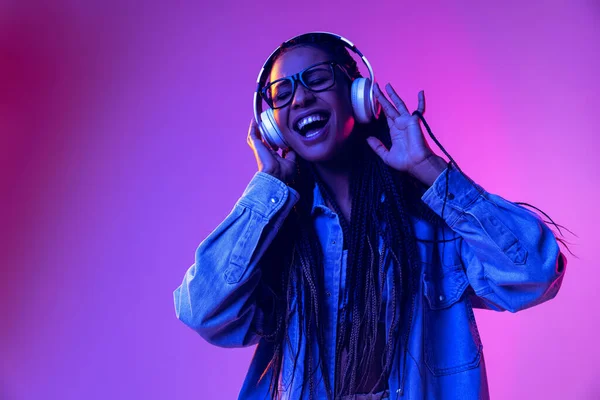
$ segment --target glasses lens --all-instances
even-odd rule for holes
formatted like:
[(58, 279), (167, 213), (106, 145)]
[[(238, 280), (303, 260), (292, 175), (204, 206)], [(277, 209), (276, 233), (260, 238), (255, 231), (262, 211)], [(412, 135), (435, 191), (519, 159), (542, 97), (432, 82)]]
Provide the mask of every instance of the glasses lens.
[[(302, 72), (302, 80), (308, 89), (316, 92), (326, 90), (332, 87), (334, 83), (334, 75), (333, 66), (328, 63), (314, 66)], [(285, 106), (290, 102), (294, 92), (293, 78), (286, 78), (272, 83), (266, 87), (265, 92), (267, 102), (274, 108), (280, 108)]]
[(312, 90), (316, 91), (320, 91), (325, 90), (331, 87), (334, 83), (334, 79), (333, 68), (329, 63), (324, 65), (319, 65), (311, 68), (305, 71), (302, 77), (307, 86)]
[(291, 98), (293, 90), (292, 83), (289, 79), (285, 79), (273, 83), (268, 86), (266, 90), (267, 99), (271, 102), (272, 106), (276, 108), (280, 107), (286, 104)]

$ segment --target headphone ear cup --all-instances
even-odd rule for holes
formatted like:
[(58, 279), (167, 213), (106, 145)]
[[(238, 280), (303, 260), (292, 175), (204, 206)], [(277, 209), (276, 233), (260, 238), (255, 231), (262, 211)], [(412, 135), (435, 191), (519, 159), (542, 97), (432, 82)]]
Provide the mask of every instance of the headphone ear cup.
[(371, 83), (369, 78), (356, 78), (353, 82), (351, 88), (351, 102), (356, 120), (360, 123), (369, 123), (373, 117), (370, 95)]
[(284, 138), (276, 122), (273, 111), (270, 107), (269, 109), (261, 113), (259, 127), (260, 132), (265, 140), (275, 152), (279, 148), (286, 150), (289, 147)]

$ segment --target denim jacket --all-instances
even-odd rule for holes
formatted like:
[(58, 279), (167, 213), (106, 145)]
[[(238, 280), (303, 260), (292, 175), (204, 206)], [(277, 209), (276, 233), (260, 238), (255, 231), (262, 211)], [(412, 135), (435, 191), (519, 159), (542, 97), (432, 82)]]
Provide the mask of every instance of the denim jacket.
[[(390, 399), (489, 399), (482, 345), (472, 308), (514, 312), (534, 306), (555, 297), (561, 285), (566, 265), (566, 258), (560, 251), (554, 234), (535, 213), (488, 192), (449, 166), (422, 195), (421, 200), (446, 222), (443, 228), (435, 229), (431, 223), (411, 217), (421, 263), (421, 277), (413, 306), (408, 341), (399, 340), (388, 382)], [(227, 217), (197, 248), (194, 263), (187, 271), (180, 286), (174, 290), (175, 316), (211, 344), (224, 347), (257, 346), (245, 380), (239, 394), (239, 399), (267, 399), (270, 374), (262, 376), (272, 355), (273, 345), (255, 333), (255, 322), (265, 315), (256, 303), (254, 291), (261, 278), (261, 258), (299, 197), (297, 192), (279, 180), (263, 172), (257, 172)], [(335, 350), (338, 315), (345, 305), (344, 290), (347, 250), (343, 250), (343, 238), (338, 216), (328, 208), (315, 184), (312, 217), (324, 254), (326, 300), (325, 345), (330, 382), (334, 382)], [(300, 349), (285, 347), (279, 387), (283, 399), (299, 399), (302, 386), (303, 340)], [(288, 328), (291, 342), (296, 345), (300, 332), (293, 318)], [(300, 351), (296, 369), (292, 380), (292, 355)], [(320, 398), (326, 398), (323, 380), (317, 379)], [(449, 192), (443, 214), (442, 210), (447, 183)], [(388, 268), (387, 282), (391, 280), (393, 268)], [(392, 262), (385, 251), (384, 263)], [(459, 240), (441, 241), (459, 235)], [(438, 236), (439, 242), (434, 246), (434, 235)], [(392, 321), (388, 311), (386, 325)]]

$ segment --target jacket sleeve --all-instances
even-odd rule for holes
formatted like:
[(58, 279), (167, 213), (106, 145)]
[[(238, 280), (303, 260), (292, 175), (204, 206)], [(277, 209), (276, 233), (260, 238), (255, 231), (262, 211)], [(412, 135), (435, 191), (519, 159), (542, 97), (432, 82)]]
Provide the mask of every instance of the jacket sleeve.
[[(555, 236), (548, 226), (533, 212), (486, 191), (480, 186), (464, 176), (454, 167), (450, 165), (423, 195), (421, 199), (437, 214), (443, 217), (447, 225), (463, 239), (459, 251), (461, 260), (466, 270), (466, 275), (475, 295), (472, 299), (474, 306), (501, 311), (516, 312), (539, 304), (555, 297), (561, 285), (567, 263), (566, 258), (560, 250)], [(449, 193), (446, 198), (446, 187)]]
[(261, 258), (268, 247), (273, 240), (288, 214), (299, 199), (298, 193), (278, 179), (259, 171), (254, 176), (228, 216), (201, 243), (195, 253), (195, 262), (187, 271), (180, 286), (173, 292), (176, 317), (212, 344), (223, 347), (241, 347), (256, 344), (260, 338), (253, 330), (255, 322), (264, 316), (256, 300), (256, 291), (261, 279)]

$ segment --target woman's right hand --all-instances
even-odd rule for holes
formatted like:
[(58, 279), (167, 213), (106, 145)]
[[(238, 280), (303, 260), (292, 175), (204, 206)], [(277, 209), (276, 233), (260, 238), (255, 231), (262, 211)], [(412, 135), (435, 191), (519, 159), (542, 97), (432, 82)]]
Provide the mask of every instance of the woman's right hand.
[(261, 134), (256, 121), (252, 119), (249, 129), (247, 140), (248, 144), (253, 151), (258, 165), (258, 170), (273, 176), (287, 184), (293, 179), (296, 173), (296, 153), (291, 149), (283, 153), (283, 157), (278, 154), (275, 150), (262, 141)]

